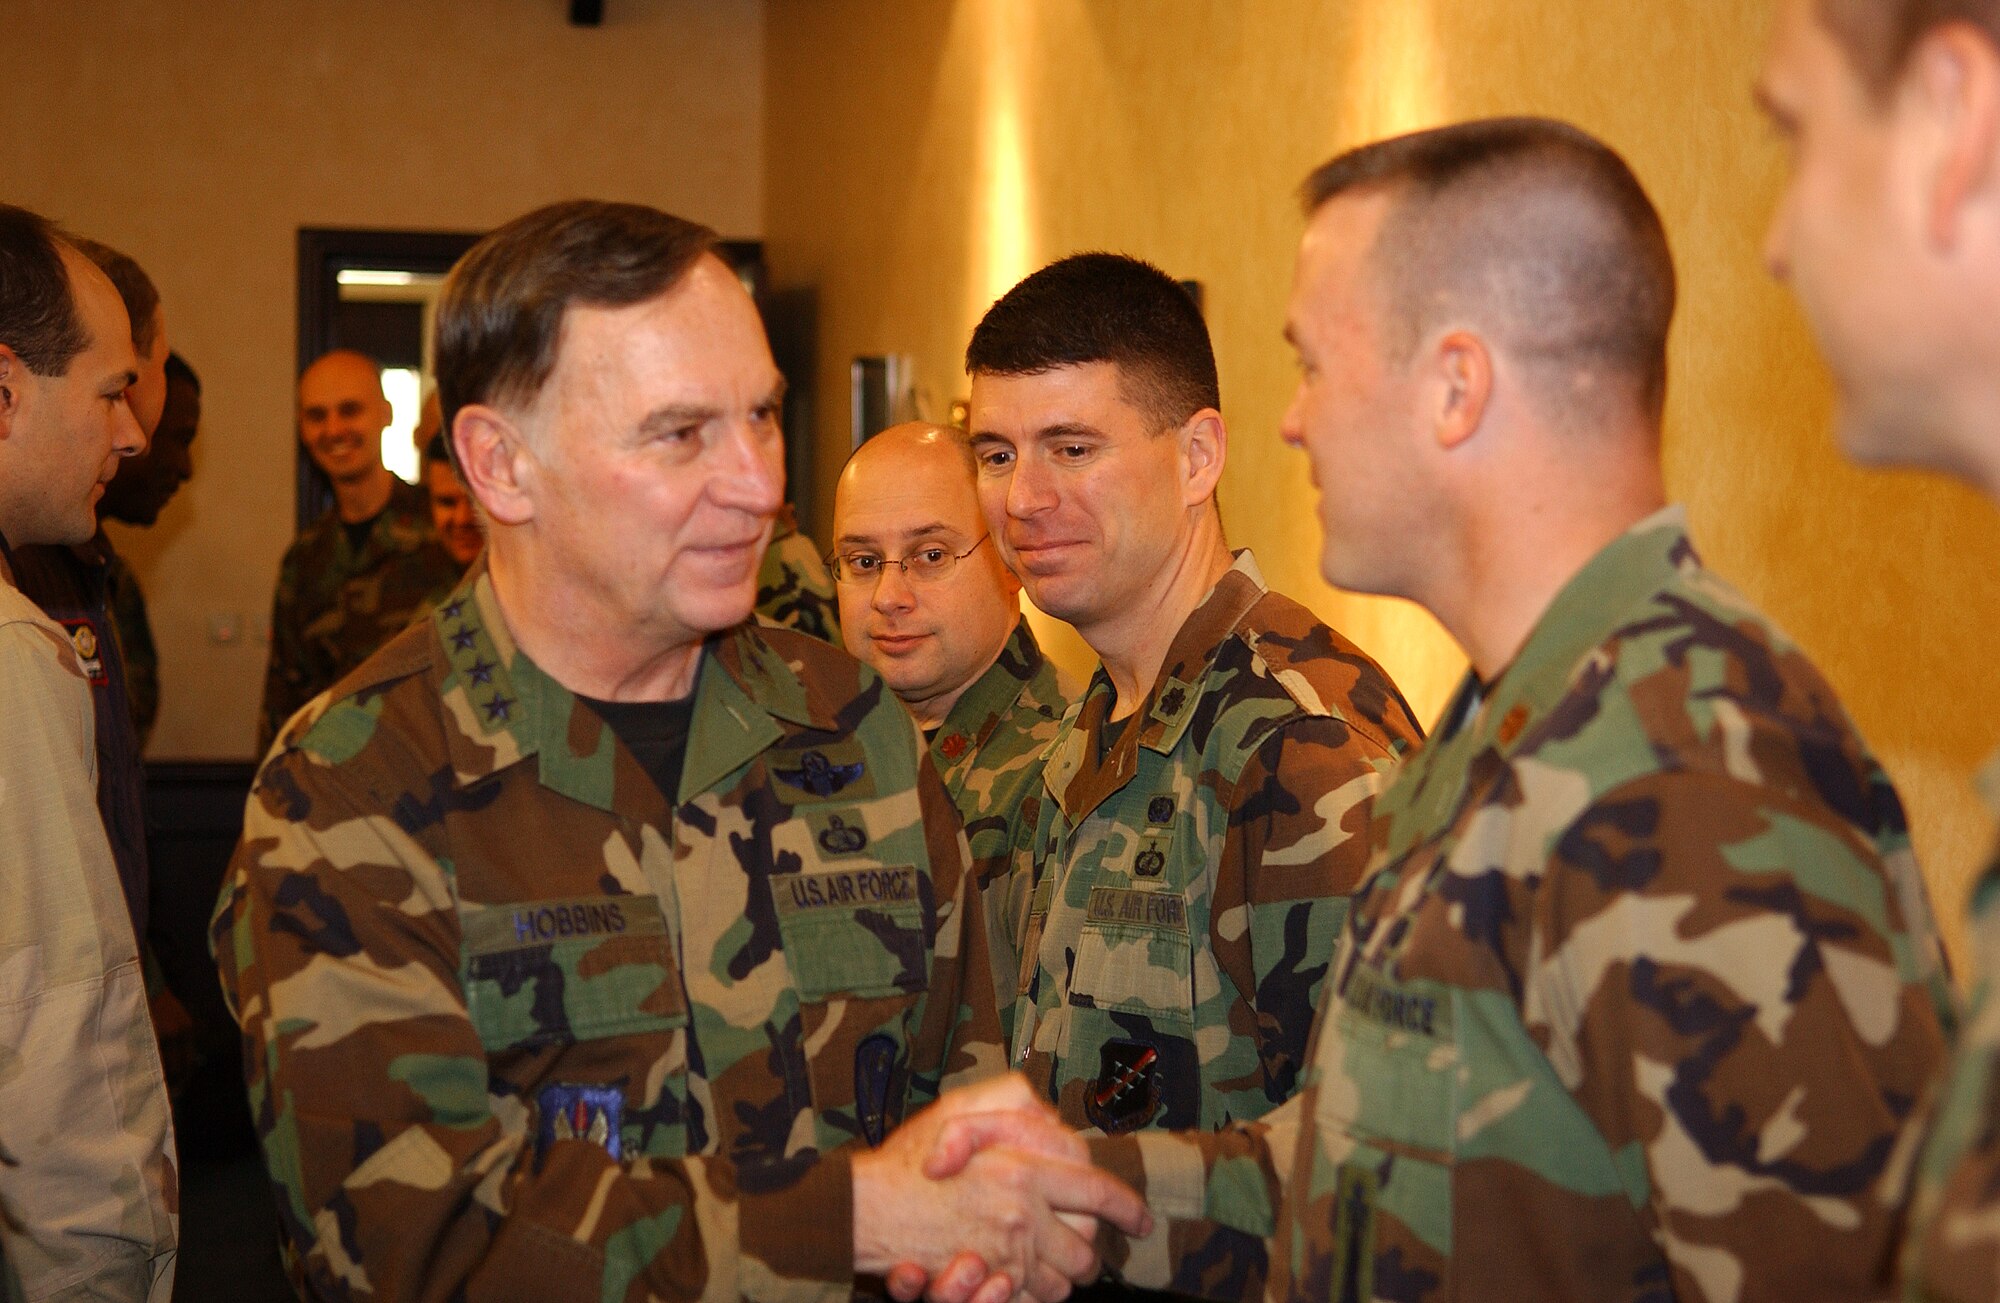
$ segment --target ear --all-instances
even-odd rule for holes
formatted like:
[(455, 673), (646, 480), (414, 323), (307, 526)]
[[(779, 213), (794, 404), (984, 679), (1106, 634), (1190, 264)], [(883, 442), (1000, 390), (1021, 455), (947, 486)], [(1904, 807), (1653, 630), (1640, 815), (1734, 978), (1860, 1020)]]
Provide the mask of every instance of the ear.
[(1226, 461), (1228, 436), (1222, 415), (1213, 408), (1205, 408), (1194, 414), (1181, 428), (1179, 435), (1184, 466), (1184, 506), (1195, 506), (1213, 497), (1218, 487)]
[(523, 434), (508, 415), (494, 407), (476, 404), (461, 408), (454, 417), (451, 436), (462, 474), (469, 489), (495, 524), (522, 525), (534, 518), (534, 483), (539, 466)]
[(23, 384), (26, 374), (26, 366), (10, 346), (0, 343), (0, 438), (8, 437), (19, 417), (23, 396)]
[(1443, 335), (1432, 348), (1435, 401), (1432, 413), (1433, 435), (1441, 450), (1452, 451), (1466, 443), (1479, 431), (1492, 396), (1493, 368), (1490, 350), (1480, 336), (1460, 329)]
[(1927, 236), (1940, 251), (1950, 252), (1960, 239), (1964, 208), (1984, 194), (1992, 200), (2000, 147), (2000, 52), (1986, 34), (1964, 21), (1943, 24), (1925, 35), (1912, 52), (1901, 95), (1903, 111), (1916, 113), (1926, 136), (1929, 177)]

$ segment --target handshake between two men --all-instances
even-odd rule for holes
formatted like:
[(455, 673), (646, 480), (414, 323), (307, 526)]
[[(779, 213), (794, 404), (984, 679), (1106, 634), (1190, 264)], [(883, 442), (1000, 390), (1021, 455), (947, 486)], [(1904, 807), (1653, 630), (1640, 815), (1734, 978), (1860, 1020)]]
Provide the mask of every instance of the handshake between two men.
[(1003, 1303), (1019, 1292), (1050, 1303), (1066, 1298), (1073, 1282), (1088, 1282), (1101, 1270), (1095, 1240), (1100, 1220), (1136, 1237), (1150, 1233), (1153, 1220), (1143, 1200), (1117, 1179), (1090, 1164), (1086, 1145), (1019, 1076), (1011, 1075), (952, 1091), (905, 1123), (880, 1146), (853, 1158), (855, 1272), (886, 1277), (891, 1294), (906, 1303), (926, 1294), (936, 1303)]

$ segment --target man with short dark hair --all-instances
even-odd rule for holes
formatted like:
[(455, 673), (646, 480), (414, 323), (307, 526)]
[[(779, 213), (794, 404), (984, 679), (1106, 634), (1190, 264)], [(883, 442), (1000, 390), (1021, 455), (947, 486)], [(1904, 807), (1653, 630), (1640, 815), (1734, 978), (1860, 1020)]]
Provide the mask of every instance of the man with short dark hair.
[(1326, 962), (1366, 857), (1369, 807), (1383, 775), (1421, 734), (1398, 690), (1369, 656), (1298, 604), (1267, 589), (1249, 552), (1228, 550), (1214, 498), (1229, 446), (1208, 332), (1188, 293), (1158, 269), (1130, 257), (1099, 253), (1069, 257), (1029, 276), (992, 306), (969, 341), (970, 428), (984, 516), (1003, 557), (1041, 610), (1072, 623), (1103, 661), (1044, 762), (1044, 800), (1020, 875), (1034, 888), (1022, 942), (1027, 979), (1016, 1003), (1012, 1058), (1070, 1125), (1118, 1134), (1146, 1128), (1207, 1128), (1261, 1116), (1296, 1089)]
[[(71, 546), (23, 546), (14, 553), (17, 587), (67, 632), (92, 688), (98, 768), (98, 806), (111, 843), (135, 934), (144, 942), (148, 928), (150, 885), (143, 803), (145, 789), (141, 738), (129, 689), (125, 651), (111, 608), (114, 569), (129, 577), (100, 521), (110, 513), (117, 477), (95, 504), (100, 526), (88, 540)], [(123, 477), (134, 462), (150, 459), (152, 438), (165, 409), (167, 340), (161, 299), (149, 275), (129, 256), (95, 241), (81, 240), (74, 246), (102, 270), (118, 292), (132, 326), (131, 342), (140, 365), (126, 400), (148, 441), (145, 452), (121, 461), (118, 474)]]
[(840, 630), (850, 653), (882, 675), (925, 731), (930, 755), (964, 822), (988, 929), (990, 958), (1003, 1031), (1011, 1031), (1014, 999), (1021, 985), (1020, 943), (1031, 883), (1016, 863), (1016, 851), (1038, 822), (1044, 757), (1074, 692), (1044, 654), (1019, 607), (1020, 582), (1006, 568), (981, 517), (974, 460), (963, 432), (925, 423), (907, 423), (884, 430), (863, 443), (842, 471), (836, 488), (832, 566), (840, 602)]
[[(450, 273), (439, 307), (437, 358), (445, 426), (489, 528), (486, 552), (446, 601), (290, 723), (260, 771), (212, 934), (226, 990), (244, 1031), (250, 1089), (297, 1283), (316, 1299), (805, 1298), (844, 1292), (903, 1258), (942, 1272), (961, 1247), (1048, 1303), (1097, 1269), (1088, 1220), (1067, 1227), (1058, 1210), (1144, 1224), (1144, 1210), (1051, 1121), (1032, 1128), (1049, 1158), (996, 1150), (983, 1168), (937, 1183), (917, 1171), (937, 1118), (907, 1118), (951, 1084), (992, 1076), (1003, 1066), (980, 908), (955, 815), (907, 714), (870, 671), (821, 641), (751, 621), (758, 567), (782, 498), (781, 380), (752, 303), (702, 227), (640, 206), (575, 201), (537, 210), (488, 234)], [(1033, 1103), (1016, 1079), (953, 1092), (969, 1111)]]
[[(2000, 4), (1993, 0), (1783, 0), (1757, 94), (1792, 149), (1792, 176), (1772, 220), (1766, 251), (1773, 272), (1793, 286), (1839, 389), (1839, 442), (1857, 462), (1942, 470), (2000, 501)], [(2000, 1043), (1991, 986), (2000, 967), (1994, 920), (2000, 899), (2000, 861), (1993, 863), (1972, 890), (1970, 930), (1977, 974), (1972, 1005), (1933, 1112), (1902, 1262), (1903, 1290), (1912, 1299), (1991, 1300), (2000, 1297), (2000, 1097), (1994, 1090)], [(2000, 756), (1981, 773), (1980, 789), (2000, 809)]]
[(1472, 668), (1430, 739), (1377, 798), (1373, 856), (1334, 958), (1306, 1090), (1261, 1123), (1212, 1135), (1143, 1135), (1094, 1143), (1096, 1159), (1143, 1187), (1165, 1232), (1124, 1251), (1128, 1280), (1217, 1296), (1509, 1300), (1876, 1298), (1887, 1287), (1917, 1102), (1941, 1056), (1951, 1000), (1937, 937), (1895, 793), (1827, 686), (1795, 646), (1700, 562), (1659, 478), (1659, 421), (1675, 280), (1663, 228), (1636, 178), (1602, 143), (1558, 122), (1508, 118), (1417, 133), (1350, 151), (1313, 174), (1287, 326), (1302, 376), (1282, 430), (1313, 463), (1329, 581), (1421, 602), (1466, 649)]
[[(178, 353), (169, 353), (165, 362), (166, 396), (159, 422), (144, 453), (124, 461), (99, 506), (100, 516), (142, 528), (152, 528), (167, 504), (193, 475), (192, 445), (199, 432), (201, 416), (201, 383), (195, 371)], [(148, 741), (160, 708), (158, 658), (142, 589), (136, 575), (114, 550), (106, 573), (107, 602), (123, 660), (128, 699), (141, 751)]]
[(146, 439), (127, 401), (138, 368), (128, 320), (112, 283), (42, 218), (0, 204), (0, 1275), (10, 1295), (165, 1303), (171, 1293), (177, 1233), (175, 1159), (169, 1107), (150, 1022), (135, 938), (95, 798), (96, 758), (90, 688), (70, 638), (12, 586), (12, 544), (81, 544), (97, 529), (92, 508), (120, 458), (138, 453)]
[(394, 415), (381, 387), (380, 367), (363, 353), (338, 348), (316, 359), (299, 378), (298, 409), (299, 440), (334, 489), (335, 504), (292, 543), (283, 559), (273, 601), (268, 664), (258, 726), (257, 750), (264, 752), (291, 715), (360, 664), (452, 587), (459, 573), (433, 534), (424, 489), (400, 481), (382, 462), (381, 437)]

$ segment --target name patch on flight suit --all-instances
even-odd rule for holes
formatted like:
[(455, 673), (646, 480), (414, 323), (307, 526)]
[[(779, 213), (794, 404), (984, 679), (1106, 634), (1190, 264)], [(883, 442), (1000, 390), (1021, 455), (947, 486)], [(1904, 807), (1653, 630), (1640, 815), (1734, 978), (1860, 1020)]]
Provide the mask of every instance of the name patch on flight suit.
[(665, 920), (655, 896), (633, 895), (533, 901), (488, 907), (462, 917), (462, 947), (471, 956), (491, 955), (573, 939), (593, 939), (629, 935), (665, 935)]
[(848, 909), (918, 903), (915, 866), (885, 866), (839, 870), (834, 872), (784, 875), (772, 878), (772, 890), (780, 915), (789, 915), (825, 909)]
[(1119, 924), (1185, 933), (1188, 929), (1185, 899), (1177, 893), (1102, 886), (1092, 887), (1087, 903), (1086, 922), (1096, 924)]
[(69, 638), (85, 675), (94, 686), (107, 686), (108, 678), (102, 655), (102, 644), (93, 621), (88, 618), (67, 618), (59, 621)]

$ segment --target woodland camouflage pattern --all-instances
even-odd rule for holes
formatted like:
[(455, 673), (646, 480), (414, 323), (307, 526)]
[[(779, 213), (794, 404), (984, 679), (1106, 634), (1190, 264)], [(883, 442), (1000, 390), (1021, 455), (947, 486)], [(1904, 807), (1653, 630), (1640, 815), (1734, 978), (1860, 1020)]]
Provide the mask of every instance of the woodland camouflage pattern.
[(425, 489), (396, 480), (387, 504), (359, 550), (352, 548), (336, 511), (331, 509), (306, 529), (284, 554), (273, 603), (270, 650), (256, 748), (262, 754), (292, 714), (354, 669), (452, 589), (461, 573), (434, 536)]
[(1017, 872), (1016, 858), (1032, 841), (1043, 793), (1043, 761), (1073, 694), (1040, 648), (1026, 620), (1021, 619), (993, 665), (965, 690), (938, 729), (929, 750), (964, 825), (989, 935), (989, 949), (1003, 1035), (1011, 1033), (1013, 997), (1022, 983), (1020, 947), (1031, 884), (1029, 872)]
[(986, 988), (985, 930), (953, 809), (906, 712), (876, 676), (837, 650), (790, 631), (743, 626), (707, 644), (676, 805), (671, 805), (609, 728), (511, 644), (482, 561), (437, 611), (295, 721), (260, 773), (211, 936), (228, 996), (245, 1035), (249, 1091), (295, 1275), (314, 1298), (346, 1300), (786, 1299), (846, 1295), (852, 1284), (849, 1142), (870, 1142), (941, 1089), (1000, 1069), (997, 1017)]
[(1100, 764), (1099, 736), (1117, 694), (1101, 667), (1070, 714), (1045, 763), (1045, 795), (1033, 844), (1033, 895), (1022, 949), (1035, 968), (1015, 1006), (1014, 1060), (1071, 1125), (1121, 1131), (1144, 1127), (1209, 1129), (1263, 1114), (1295, 1090), (1320, 989), (1351, 892), (1366, 863), (1370, 801), (1399, 751), (1421, 737), (1405, 701), (1379, 665), (1296, 603), (1267, 589), (1247, 550), (1181, 628), (1139, 712)]
[[(1919, 1162), (1916, 1193), (1904, 1262), (1904, 1295), (1911, 1300), (1978, 1300), (1983, 1303), (2000, 1297), (2000, 1071), (2000, 1005), (1994, 1001), (1994, 981), (2000, 974), (2000, 858), (1994, 859), (1974, 888), (1968, 932), (1974, 955), (1976, 982), (1947, 1074), (1941, 1084), (1932, 1129)], [(1993, 757), (1980, 774), (1980, 787), (1989, 805), (2000, 814), (2000, 756)]]
[(1375, 867), (1356, 896), (1301, 1095), (1260, 1123), (1215, 1136), (1138, 1136), (1097, 1143), (1098, 1159), (1143, 1187), (1167, 1224), (1123, 1261), (1128, 1278), (1219, 1298), (1377, 1300), (1850, 1300), (1885, 1294), (1907, 1189), (1919, 1096), (1941, 1060), (1951, 1002), (1938, 941), (1895, 793), (1823, 680), (1793, 645), (1700, 564), (1672, 507), (1615, 541), (1568, 584), (1482, 702), (1471, 679), (1443, 718), (1466, 722), (1410, 759), (1377, 802)]
[(841, 645), (836, 591), (826, 565), (811, 538), (800, 531), (792, 505), (786, 504), (777, 518), (770, 543), (762, 559), (757, 582), (756, 611), (772, 623), (797, 630), (837, 646)]

